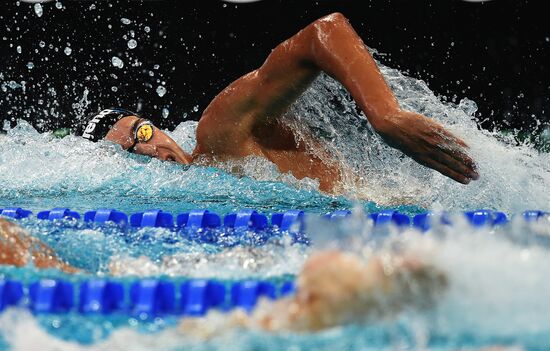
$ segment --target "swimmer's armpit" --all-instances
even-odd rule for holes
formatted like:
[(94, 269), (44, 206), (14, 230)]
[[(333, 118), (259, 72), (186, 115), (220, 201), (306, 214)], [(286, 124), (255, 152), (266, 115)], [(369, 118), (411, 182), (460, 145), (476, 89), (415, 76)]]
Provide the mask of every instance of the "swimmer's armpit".
[(35, 267), (44, 269), (49, 268), (54, 268), (59, 269), (67, 273), (76, 273), (78, 270), (59, 259), (53, 250), (38, 239), (31, 236), (19, 226), (4, 219), (0, 219), (0, 265), (13, 265), (19, 267), (24, 266), (32, 262)]

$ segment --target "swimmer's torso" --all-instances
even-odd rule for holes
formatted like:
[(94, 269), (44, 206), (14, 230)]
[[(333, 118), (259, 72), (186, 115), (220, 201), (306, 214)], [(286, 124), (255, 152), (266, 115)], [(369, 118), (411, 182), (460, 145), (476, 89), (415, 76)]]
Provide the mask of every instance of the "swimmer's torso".
[[(193, 153), (193, 159), (200, 157), (202, 161), (212, 165), (217, 162), (238, 159), (251, 155), (263, 157), (274, 163), (283, 174), (289, 172), (298, 179), (302, 179), (306, 177), (319, 180), (321, 191), (332, 192), (340, 180), (340, 170), (337, 162), (332, 163), (326, 161), (329, 157), (320, 158), (307, 147), (306, 142), (299, 139), (291, 129), (277, 118), (272, 119), (269, 123), (264, 123), (252, 127), (252, 133), (243, 136), (239, 127), (230, 130), (224, 128), (223, 132), (217, 133), (212, 138), (212, 132), (204, 133), (203, 129), (206, 125), (211, 127), (212, 124), (208, 115), (203, 115), (197, 130), (197, 145)], [(320, 149), (317, 153), (324, 152)]]

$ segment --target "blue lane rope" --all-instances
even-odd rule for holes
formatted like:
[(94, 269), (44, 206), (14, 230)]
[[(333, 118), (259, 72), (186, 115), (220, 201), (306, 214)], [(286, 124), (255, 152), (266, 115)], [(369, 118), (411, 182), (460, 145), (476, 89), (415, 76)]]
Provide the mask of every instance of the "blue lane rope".
[[(123, 227), (129, 225), (134, 228), (153, 227), (173, 229), (207, 229), (228, 228), (236, 230), (261, 231), (275, 228), (282, 232), (305, 233), (304, 211), (294, 210), (272, 214), (270, 222), (267, 216), (251, 209), (244, 209), (235, 213), (228, 214), (222, 218), (217, 214), (209, 211), (199, 209), (177, 215), (175, 222), (173, 214), (157, 209), (149, 210), (128, 215), (123, 212), (112, 209), (100, 209), (86, 212), (83, 217), (84, 222), (88, 223), (103, 224), (111, 222)], [(441, 224), (452, 224), (447, 213), (438, 216), (430, 212), (419, 214), (411, 217), (393, 210), (385, 210), (367, 215), (373, 220), (375, 227), (392, 223), (400, 227), (413, 227), (423, 231), (431, 230), (433, 218), (438, 218)], [(472, 226), (477, 227), (506, 225), (510, 220), (503, 212), (481, 209), (479, 210), (463, 212), (466, 218)], [(81, 216), (78, 212), (65, 208), (55, 208), (51, 210), (37, 212), (36, 218), (43, 220), (80, 220)], [(0, 215), (14, 219), (23, 219), (32, 217), (32, 211), (16, 207), (0, 208)], [(539, 210), (531, 210), (521, 213), (522, 218), (529, 222), (538, 221), (541, 217), (550, 216), (550, 213)], [(329, 220), (339, 220), (344, 219), (351, 215), (351, 210), (338, 210), (321, 216)]]
[(251, 312), (261, 297), (274, 300), (291, 294), (295, 291), (294, 282), (287, 281), (279, 287), (273, 283), (266, 281), (249, 280), (234, 282), (228, 286), (218, 280), (194, 279), (183, 282), (179, 286), (174, 282), (157, 279), (145, 279), (136, 281), (127, 286), (119, 282), (100, 279), (89, 280), (79, 283), (73, 283), (61, 280), (43, 279), (25, 286), (21, 281), (0, 279), (0, 312), (9, 307), (16, 306), (30, 309), (34, 313), (59, 314), (77, 312), (85, 315), (118, 313), (145, 318), (163, 315), (196, 316), (203, 316), (211, 309), (226, 311), (238, 308)]

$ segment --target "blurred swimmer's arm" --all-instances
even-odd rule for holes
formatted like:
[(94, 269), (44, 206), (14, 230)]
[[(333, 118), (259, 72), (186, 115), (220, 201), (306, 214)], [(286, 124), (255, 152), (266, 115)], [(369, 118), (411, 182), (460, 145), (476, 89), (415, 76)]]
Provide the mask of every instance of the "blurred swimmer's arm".
[(367, 262), (352, 254), (336, 251), (325, 251), (313, 254), (306, 262), (297, 280), (297, 291), (295, 295), (275, 301), (263, 299), (250, 316), (241, 311), (236, 311), (228, 315), (213, 311), (203, 318), (182, 320), (179, 330), (189, 335), (203, 339), (207, 339), (227, 330), (238, 328), (261, 329), (271, 331), (289, 330), (294, 331), (314, 331), (354, 323), (371, 322), (377, 319), (392, 316), (407, 307), (425, 308), (433, 306), (447, 285), (446, 277), (439, 270), (415, 258), (398, 256), (375, 257)]
[(372, 125), (388, 144), (401, 150), (416, 161), (464, 184), (478, 177), (473, 161), (464, 151), (465, 143), (444, 129), (440, 124), (421, 115), (400, 109), (398, 102), (363, 42), (343, 15), (336, 13), (317, 20), (275, 48), (260, 68), (240, 78), (219, 94), (205, 111), (197, 132), (198, 143), (208, 145), (212, 153), (223, 152), (238, 155), (244, 145), (253, 147), (254, 132), (271, 127), (270, 121), (279, 116), (302, 94), (322, 70), (343, 84), (363, 111)]
[(31, 262), (38, 268), (56, 268), (68, 273), (76, 273), (78, 270), (62, 261), (58, 258), (53, 250), (37, 239), (31, 236), (20, 227), (4, 219), (0, 219), (0, 265), (13, 265), (19, 267), (25, 266)]
[(370, 322), (383, 318), (391, 317), (408, 307), (421, 308), (432, 308), (447, 286), (446, 277), (441, 271), (413, 256), (405, 256), (385, 254), (371, 258), (367, 261), (353, 254), (337, 251), (326, 251), (313, 254), (305, 264), (297, 280), (297, 291), (293, 299), (288, 302), (286, 321), (281, 322), (280, 311), (282, 306), (277, 306), (271, 310), (271, 315), (260, 319), (265, 327), (280, 328), (295, 330), (313, 331), (348, 324)]

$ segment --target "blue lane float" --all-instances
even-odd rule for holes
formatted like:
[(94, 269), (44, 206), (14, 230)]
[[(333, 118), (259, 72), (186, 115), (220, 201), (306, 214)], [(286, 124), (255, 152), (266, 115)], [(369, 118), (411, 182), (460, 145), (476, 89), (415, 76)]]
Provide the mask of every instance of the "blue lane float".
[(132, 283), (130, 290), (130, 310), (132, 315), (147, 315), (154, 316), (158, 315), (171, 314), (175, 313), (176, 300), (175, 295), (175, 284), (171, 282), (155, 280), (156, 279), (148, 279)]
[(268, 225), (268, 221), (265, 215), (261, 214), (254, 210), (247, 210), (242, 210), (236, 213), (229, 214), (224, 217), (224, 226), (228, 228), (241, 229), (249, 229), (257, 231), (266, 229)]
[(232, 305), (243, 309), (248, 312), (252, 311), (256, 305), (259, 298), (263, 296), (274, 300), (276, 297), (275, 285), (262, 281), (244, 281), (233, 284), (231, 289)]
[(189, 212), (178, 215), (176, 222), (177, 226), (181, 228), (200, 228), (204, 229), (209, 228), (217, 228), (221, 226), (221, 221), (220, 216), (207, 210), (194, 210)]
[(85, 315), (118, 313), (134, 317), (147, 318), (168, 315), (204, 316), (210, 310), (228, 311), (239, 308), (251, 313), (260, 298), (276, 299), (294, 293), (295, 289), (293, 281), (287, 281), (277, 285), (268, 281), (247, 280), (234, 282), (230, 284), (215, 280), (199, 279), (188, 280), (180, 284), (171, 281), (151, 278), (136, 281), (125, 285), (119, 282), (102, 279), (94, 279), (78, 283), (73, 283), (61, 280), (43, 279), (32, 283), (26, 287), (22, 282), (11, 280), (0, 280), (0, 312), (11, 306), (27, 308), (37, 314), (63, 314), (76, 312)]
[(78, 220), (81, 218), (79, 213), (75, 211), (71, 211), (70, 209), (66, 208), (53, 208), (55, 209), (38, 212), (36, 216), (38, 219), (54, 221), (52, 220), (64, 220), (71, 219)]
[(108, 222), (111, 222), (121, 226), (126, 226), (128, 223), (128, 216), (124, 213), (120, 211), (113, 209), (98, 209), (98, 210), (86, 212), (84, 216), (84, 222), (93, 222), (99, 224), (104, 224)]
[(44, 279), (30, 285), (29, 290), (30, 304), (30, 308), (33, 312), (40, 313), (64, 313), (68, 312), (72, 309), (74, 301), (74, 289), (71, 283), (59, 280), (48, 279)]
[(0, 280), (0, 312), (6, 308), (10, 306), (14, 306), (19, 304), (24, 295), (23, 286), (21, 282), (10, 280)]
[(504, 213), (496, 211), (486, 210), (478, 210), (474, 211), (470, 211), (464, 212), (469, 221), (471, 225), (475, 227), (492, 226), (504, 225), (508, 222), (508, 218)]
[(150, 227), (173, 228), (173, 217), (171, 213), (165, 212), (161, 210), (148, 210), (148, 211), (132, 214), (130, 217), (130, 223), (132, 227)]
[(200, 280), (192, 280), (182, 284), (180, 289), (181, 299), (181, 310), (184, 315), (193, 316), (202, 316), (206, 314), (209, 309), (221, 307), (225, 301), (226, 292), (225, 287), (222, 283), (215, 281), (199, 279)]
[(523, 218), (527, 221), (532, 222), (532, 221), (536, 221), (543, 217), (543, 216), (550, 215), (550, 213), (538, 210), (530, 210), (522, 213)]
[(298, 210), (292, 210), (284, 213), (279, 213), (273, 214), (271, 218), (271, 222), (272, 226), (276, 226), (280, 231), (297, 232), (303, 232), (305, 228), (304, 219), (305, 214), (304, 211)]
[(33, 212), (29, 210), (25, 210), (21, 208), (15, 207), (10, 207), (8, 208), (0, 209), (0, 215), (7, 217), (9, 217), (15, 219), (19, 219), (28, 218), (32, 213)]
[(83, 314), (89, 314), (98, 313), (107, 314), (124, 309), (123, 308), (124, 298), (124, 293), (123, 284), (99, 279), (83, 282), (80, 286), (79, 305), (79, 312)]
[(406, 227), (410, 225), (411, 221), (409, 217), (396, 211), (392, 210), (387, 210), (377, 213), (373, 213), (369, 215), (369, 218), (373, 219), (375, 225), (386, 225), (392, 223), (400, 227)]

